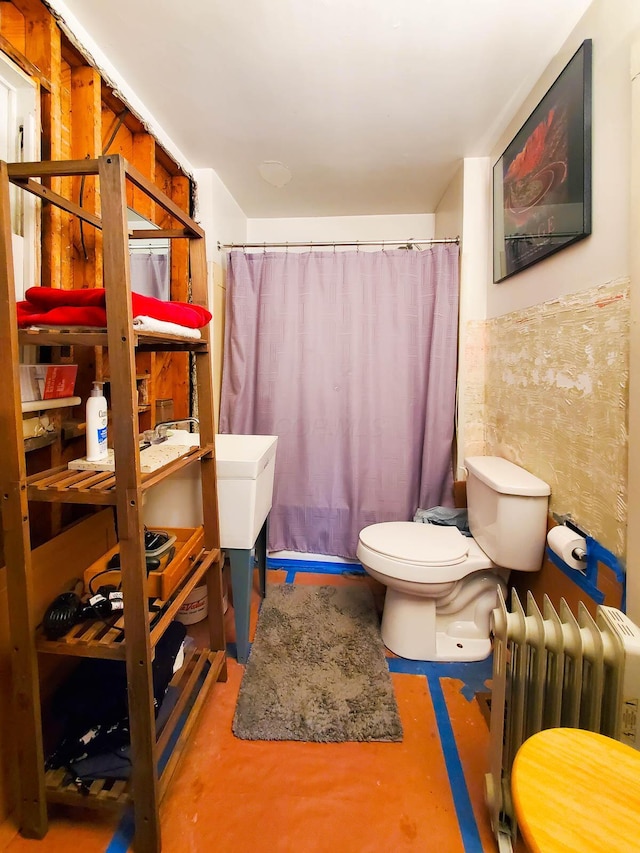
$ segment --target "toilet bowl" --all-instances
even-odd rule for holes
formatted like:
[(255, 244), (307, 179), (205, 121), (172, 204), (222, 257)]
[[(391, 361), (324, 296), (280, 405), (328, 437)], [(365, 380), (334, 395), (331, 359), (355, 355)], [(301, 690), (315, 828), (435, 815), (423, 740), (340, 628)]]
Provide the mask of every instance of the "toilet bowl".
[(506, 592), (506, 583), (512, 570), (529, 572), (540, 570), (544, 550), (550, 489), (548, 484), (516, 465), (500, 457), (471, 457), (465, 460), (470, 537), (462, 534), (457, 528), (404, 521), (383, 522), (366, 527), (360, 532), (357, 556), (366, 571), (387, 587), (381, 629), (383, 641), (389, 650), (404, 658), (429, 661), (471, 661), (485, 659), (490, 653), (490, 615), (496, 604), (498, 585)]
[(504, 591), (509, 573), (492, 562), (472, 538), (464, 536), (457, 528), (407, 522), (385, 522), (364, 528), (360, 534), (357, 555), (367, 573), (387, 587), (381, 629), (383, 641), (388, 649), (401, 657), (416, 660), (482, 660), (490, 654), (489, 621), (491, 612), (496, 605), (497, 585), (502, 585)]

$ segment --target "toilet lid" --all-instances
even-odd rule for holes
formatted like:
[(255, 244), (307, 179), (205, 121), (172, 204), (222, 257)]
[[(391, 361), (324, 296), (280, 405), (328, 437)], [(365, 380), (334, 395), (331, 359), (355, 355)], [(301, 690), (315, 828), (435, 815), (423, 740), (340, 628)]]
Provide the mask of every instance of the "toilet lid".
[(452, 565), (462, 562), (467, 557), (469, 550), (469, 541), (457, 528), (412, 522), (383, 522), (364, 528), (360, 533), (360, 541), (368, 548), (392, 559), (423, 565)]

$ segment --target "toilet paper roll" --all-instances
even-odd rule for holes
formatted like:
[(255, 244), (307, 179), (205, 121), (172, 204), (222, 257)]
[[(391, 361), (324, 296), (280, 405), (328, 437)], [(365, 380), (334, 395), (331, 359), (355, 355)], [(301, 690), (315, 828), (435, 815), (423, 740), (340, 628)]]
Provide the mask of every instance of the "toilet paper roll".
[(563, 525), (558, 525), (549, 530), (547, 537), (547, 543), (552, 552), (565, 562), (569, 567), (578, 570), (584, 570), (586, 567), (586, 558), (582, 560), (576, 558), (580, 554), (586, 554), (586, 540), (568, 527)]

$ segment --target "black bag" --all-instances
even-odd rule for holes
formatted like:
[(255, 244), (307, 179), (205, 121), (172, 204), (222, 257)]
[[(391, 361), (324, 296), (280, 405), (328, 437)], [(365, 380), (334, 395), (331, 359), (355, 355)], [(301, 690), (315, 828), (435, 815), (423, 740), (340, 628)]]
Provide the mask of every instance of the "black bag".
[[(75, 761), (103, 753), (115, 752), (129, 745), (130, 739), (125, 662), (101, 659), (84, 659), (71, 675), (56, 691), (52, 704), (52, 716), (61, 727), (62, 735), (46, 762), (46, 769), (69, 767)], [(173, 621), (156, 646), (152, 670), (155, 711), (157, 717), (173, 673), (175, 660), (186, 635), (186, 628), (181, 622)]]

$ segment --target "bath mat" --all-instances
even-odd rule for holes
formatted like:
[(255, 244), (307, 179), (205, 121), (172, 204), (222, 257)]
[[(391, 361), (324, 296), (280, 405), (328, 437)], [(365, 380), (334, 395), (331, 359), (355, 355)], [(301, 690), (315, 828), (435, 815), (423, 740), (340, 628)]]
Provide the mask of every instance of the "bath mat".
[(269, 586), (261, 608), (256, 633), (240, 689), (233, 724), (233, 732), (237, 737), (248, 740), (327, 742), (360, 741), (402, 741), (402, 727), (380, 635), (379, 622), (371, 591), (365, 586), (301, 586), (284, 584)]

